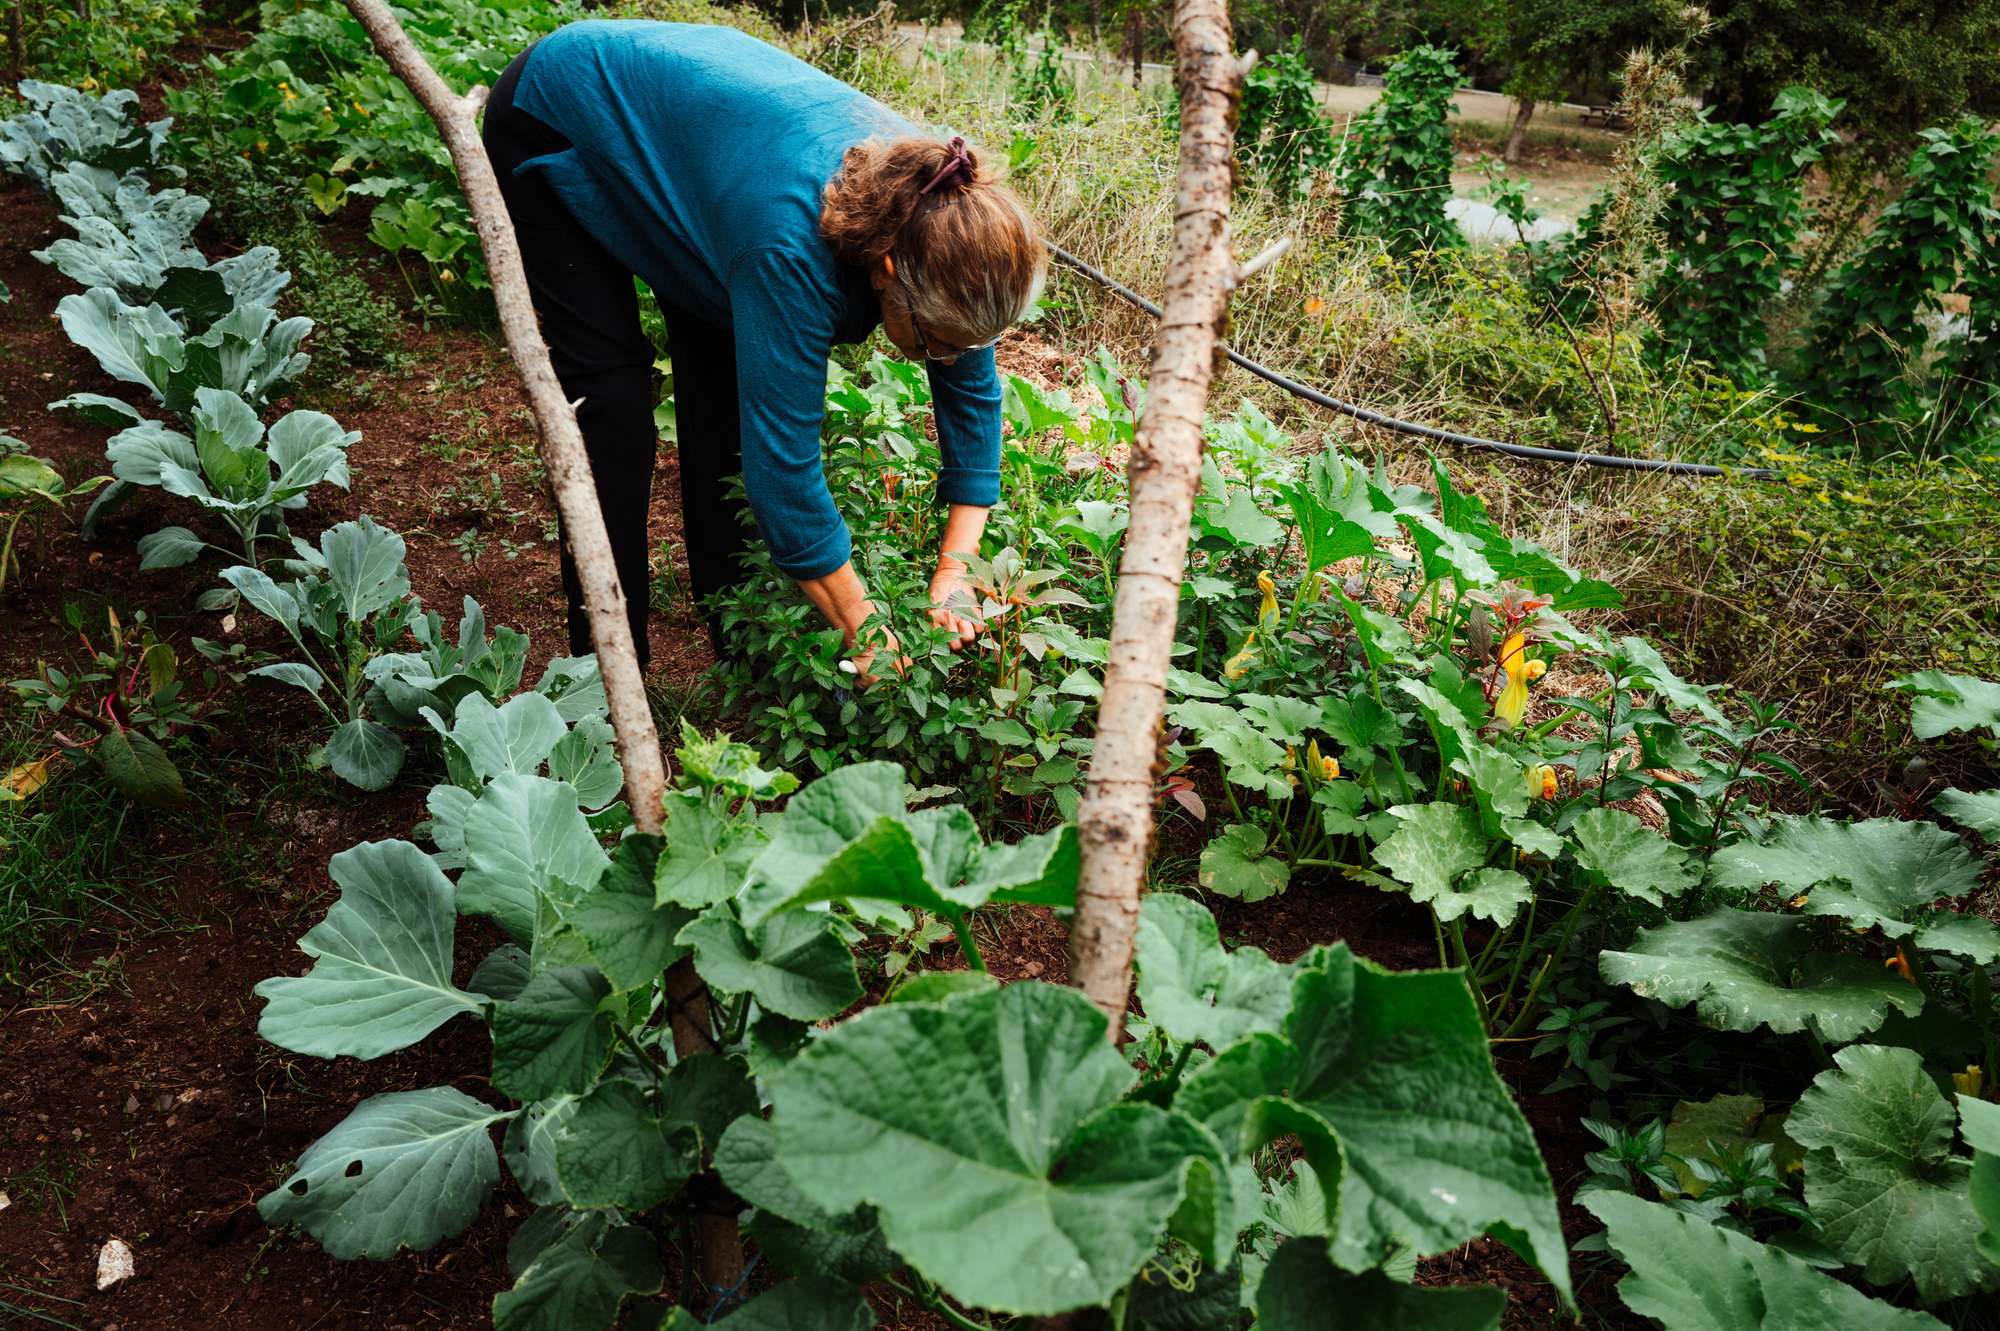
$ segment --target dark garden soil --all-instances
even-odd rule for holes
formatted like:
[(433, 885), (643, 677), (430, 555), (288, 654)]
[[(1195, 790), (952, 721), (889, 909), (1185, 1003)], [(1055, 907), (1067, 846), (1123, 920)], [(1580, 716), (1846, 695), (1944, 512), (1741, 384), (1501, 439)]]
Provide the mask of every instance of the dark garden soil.
[[(333, 1262), (311, 1240), (266, 1228), (253, 1206), (300, 1151), (368, 1094), (446, 1083), (481, 1094), (488, 1057), (474, 1025), (457, 1022), (413, 1051), (372, 1062), (295, 1058), (257, 1039), (257, 981), (304, 969), (295, 943), (334, 899), (327, 859), (357, 841), (408, 836), (422, 814), (423, 770), (380, 795), (359, 794), (303, 761), (323, 728), (297, 692), (255, 680), (224, 691), (190, 761), (187, 808), (126, 818), (119, 859), (167, 882), (144, 892), (144, 928), (107, 909), (87, 924), (62, 966), (0, 996), (0, 1326), (64, 1325), (99, 1331), (344, 1331), (488, 1327), (491, 1296), (506, 1285), (505, 1240), (528, 1208), (509, 1183), (467, 1235), (384, 1263)], [(361, 373), (312, 401), (364, 436), (352, 452), (353, 494), (317, 493), (298, 534), (367, 512), (405, 534), (415, 589), (453, 624), (464, 594), (482, 601), (489, 621), (531, 633), (530, 677), (565, 648), (561, 589), (522, 399), (504, 353), (477, 332), (409, 331), (409, 373)], [(189, 663), (192, 636), (229, 637), (218, 616), (189, 609), (216, 567), (140, 573), (135, 538), (186, 513), (143, 493), (88, 546), (60, 519), (25, 540), (22, 574), (0, 601), (0, 681), (32, 674), (39, 658), (62, 664), (78, 647), (60, 617), (65, 600), (144, 612)], [(20, 187), (0, 192), (0, 275), (15, 297), (0, 309), (0, 424), (73, 479), (103, 471), (104, 429), (72, 424), (42, 408), (70, 391), (114, 391), (52, 318), (68, 283), (28, 255), (57, 234), (48, 201)], [(1314, 944), (1346, 938), (1357, 951), (1396, 968), (1435, 963), (1428, 921), (1409, 902), (1343, 883), (1303, 881), (1278, 900), (1218, 912), (1224, 935), (1288, 959)], [(1424, 1263), (1425, 1283), (1494, 1282), (1510, 1291), (1510, 1328), (1562, 1325), (1549, 1285), (1490, 1240)], [(991, 969), (1004, 978), (1065, 979), (1064, 929), (1048, 912), (1021, 909), (979, 922)], [(1581, 1175), (1583, 1104), (1572, 1095), (1521, 1097), (1559, 1186)], [(655, 685), (684, 698), (711, 660), (699, 630), (654, 618)], [(654, 539), (679, 540), (677, 468), (661, 466), (654, 501)], [(135, 1249), (137, 1276), (97, 1293), (97, 1252), (114, 1236)], [(1008, 348), (1008, 367), (1047, 381), (1052, 348)], [(1601, 1278), (1584, 1295), (1603, 1325), (1630, 1325)], [(1515, 1086), (1538, 1086), (1553, 1073), (1511, 1054), (1502, 1066)], [(460, 980), (493, 942), (480, 925), (461, 941)], [(279, 648), (267, 624), (247, 613), (235, 632), (254, 646)], [(477, 523), (488, 548), (468, 564), (452, 540)], [(882, 1303), (886, 1326), (934, 1325)], [(468, 489), (491, 473), (502, 478), (496, 503)], [(1572, 1238), (1596, 1226), (1566, 1207)], [(0, 754), (0, 770), (40, 754)]]

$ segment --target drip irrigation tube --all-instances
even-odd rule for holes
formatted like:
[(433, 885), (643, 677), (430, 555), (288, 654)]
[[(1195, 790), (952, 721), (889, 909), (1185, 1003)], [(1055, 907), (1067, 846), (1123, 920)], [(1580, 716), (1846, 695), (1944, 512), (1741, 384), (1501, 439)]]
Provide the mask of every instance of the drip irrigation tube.
[[(1723, 468), (1715, 465), (1646, 458), (1584, 453), (1510, 443), (1400, 420), (1335, 398), (1247, 358), (1224, 344), (1223, 349), (1231, 363), (1298, 397), (1370, 425), (1439, 443), (1497, 452), (1506, 456), (1536, 461), (1586, 465), (1615, 470), (1699, 477), (1772, 478), (1777, 473), (1765, 468)], [(1049, 246), (1055, 259), (1156, 319), (1162, 317), (1161, 307), (1060, 246)]]

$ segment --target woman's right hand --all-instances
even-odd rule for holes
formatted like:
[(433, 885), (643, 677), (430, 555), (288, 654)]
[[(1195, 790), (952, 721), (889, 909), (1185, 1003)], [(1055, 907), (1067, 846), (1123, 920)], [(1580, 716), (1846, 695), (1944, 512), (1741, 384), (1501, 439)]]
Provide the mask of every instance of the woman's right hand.
[(877, 678), (870, 668), (885, 649), (899, 674), (908, 664), (908, 659), (901, 655), (898, 640), (885, 628), (867, 629), (868, 620), (877, 613), (851, 562), (821, 578), (798, 581), (800, 588), (830, 625), (842, 631), (850, 653), (842, 667), (855, 675), (863, 687), (873, 686)]

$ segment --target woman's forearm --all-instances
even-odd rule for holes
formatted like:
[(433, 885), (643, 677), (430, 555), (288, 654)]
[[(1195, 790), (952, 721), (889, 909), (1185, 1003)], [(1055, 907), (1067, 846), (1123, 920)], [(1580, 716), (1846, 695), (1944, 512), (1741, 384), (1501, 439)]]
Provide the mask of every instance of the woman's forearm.
[(977, 553), (990, 510), (985, 505), (951, 504), (941, 541), (937, 572), (940, 576), (949, 575), (955, 579), (966, 571), (958, 555)]
[(829, 624), (842, 630), (850, 644), (854, 643), (862, 625), (873, 610), (863, 585), (851, 561), (833, 572), (818, 578), (799, 580), (798, 585), (811, 603), (817, 608)]

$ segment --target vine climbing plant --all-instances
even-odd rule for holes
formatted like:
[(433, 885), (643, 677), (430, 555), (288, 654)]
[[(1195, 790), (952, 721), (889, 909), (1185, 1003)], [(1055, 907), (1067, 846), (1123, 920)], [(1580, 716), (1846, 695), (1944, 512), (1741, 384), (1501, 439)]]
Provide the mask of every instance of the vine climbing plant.
[(1741, 385), (1762, 380), (1767, 313), (1778, 300), (1793, 251), (1807, 217), (1803, 177), (1835, 137), (1830, 125), (1844, 104), (1809, 88), (1792, 86), (1774, 100), (1771, 117), (1760, 124), (1718, 124), (1705, 113), (1667, 137), (1656, 167), (1667, 188), (1659, 221), (1667, 262), (1650, 295), (1658, 321), (1652, 350), (1667, 357), (1696, 354)]
[(1341, 154), (1338, 178), (1350, 229), (1381, 237), (1399, 253), (1459, 247), (1464, 240), (1444, 209), (1449, 199), (1453, 146), (1448, 119), (1460, 78), (1453, 50), (1429, 45), (1412, 48), (1396, 60), (1385, 74), (1383, 95), (1370, 112), (1354, 121)]

